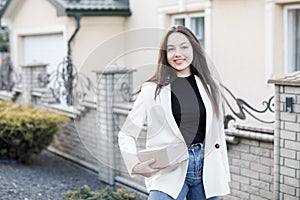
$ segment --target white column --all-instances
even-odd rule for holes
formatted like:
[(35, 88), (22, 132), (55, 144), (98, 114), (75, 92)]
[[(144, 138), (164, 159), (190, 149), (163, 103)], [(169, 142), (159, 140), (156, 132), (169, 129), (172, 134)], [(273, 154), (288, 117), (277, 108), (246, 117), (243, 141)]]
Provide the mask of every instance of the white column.
[(266, 81), (271, 78), (273, 71), (274, 68), (273, 63), (273, 57), (274, 53), (273, 48), (273, 19), (274, 15), (273, 12), (274, 8), (274, 4), (273, 0), (266, 0), (265, 3), (265, 79)]
[(210, 6), (206, 8), (205, 9), (205, 18), (204, 16), (205, 23), (204, 21), (205, 25), (205, 47), (206, 51), (210, 58), (212, 56), (211, 43), (211, 38), (212, 40), (211, 33), (211, 28), (212, 30), (211, 21), (211, 8)]
[(117, 135), (119, 128), (116, 123), (113, 113), (113, 109), (114, 103), (125, 101), (123, 96), (130, 97), (123, 93), (122, 88), (123, 83), (129, 86), (129, 93), (128, 95), (132, 93), (132, 74), (134, 70), (118, 66), (112, 66), (104, 70), (99, 70), (93, 71), (96, 73), (97, 83), (96, 95), (97, 97), (97, 121), (99, 124), (100, 131), (99, 132), (97, 144), (98, 152), (97, 158), (99, 162), (98, 171), (99, 179), (112, 185), (115, 183), (115, 176), (117, 176), (120, 170), (121, 158), (119, 151), (119, 148), (117, 144)]
[(166, 14), (162, 13), (160, 14), (159, 15), (159, 27), (161, 28), (165, 28), (166, 27), (165, 22), (165, 15)]

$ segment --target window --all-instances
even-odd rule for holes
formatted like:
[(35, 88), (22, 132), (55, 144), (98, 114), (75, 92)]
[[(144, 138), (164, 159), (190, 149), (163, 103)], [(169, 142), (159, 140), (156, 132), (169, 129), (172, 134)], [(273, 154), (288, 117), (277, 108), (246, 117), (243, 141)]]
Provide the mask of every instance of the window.
[(185, 18), (174, 18), (174, 23), (172, 24), (176, 25), (180, 25), (185, 26)]
[(286, 51), (285, 60), (285, 70), (288, 74), (289, 73), (297, 71), (300, 71), (300, 7), (294, 7), (286, 7), (285, 12), (285, 21), (284, 19), (285, 25), (285, 47)]
[(191, 29), (198, 39), (200, 43), (204, 46), (205, 46), (205, 24), (204, 15), (202, 14), (189, 14), (185, 15), (174, 15), (172, 18), (172, 25), (181, 25), (186, 26)]

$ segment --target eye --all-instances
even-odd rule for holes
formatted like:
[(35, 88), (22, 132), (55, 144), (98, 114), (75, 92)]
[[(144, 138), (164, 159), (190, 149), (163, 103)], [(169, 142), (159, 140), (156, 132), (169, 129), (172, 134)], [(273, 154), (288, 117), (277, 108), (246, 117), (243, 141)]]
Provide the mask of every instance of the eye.
[(174, 52), (175, 50), (175, 48), (173, 47), (168, 47), (167, 50), (169, 52)]
[(190, 47), (186, 45), (181, 47), (183, 48), (181, 49), (188, 49)]

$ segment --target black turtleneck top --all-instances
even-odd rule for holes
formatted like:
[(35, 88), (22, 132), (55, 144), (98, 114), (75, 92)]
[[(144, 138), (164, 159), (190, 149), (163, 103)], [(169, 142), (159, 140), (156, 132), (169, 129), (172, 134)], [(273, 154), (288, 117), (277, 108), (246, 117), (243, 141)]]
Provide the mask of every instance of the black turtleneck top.
[(184, 138), (186, 143), (188, 146), (192, 144), (199, 143), (203, 143), (205, 137), (206, 123), (206, 110), (198, 88), (196, 82), (195, 78), (193, 74), (189, 75), (191, 76), (185, 77), (177, 77), (171, 84), (171, 96), (172, 112), (175, 120)]

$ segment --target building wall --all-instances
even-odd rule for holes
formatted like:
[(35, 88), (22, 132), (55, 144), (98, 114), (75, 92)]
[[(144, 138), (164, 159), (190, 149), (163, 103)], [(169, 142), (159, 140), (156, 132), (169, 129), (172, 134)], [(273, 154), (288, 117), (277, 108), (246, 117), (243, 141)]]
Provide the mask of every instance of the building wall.
[(272, 6), (273, 18), (273, 29), (272, 33), (274, 34), (273, 41), (273, 63), (272, 61), (274, 68), (273, 74), (272, 76), (273, 78), (281, 75), (284, 74), (284, 33), (283, 16), (283, 12), (284, 4), (275, 4)]
[[(257, 0), (250, 1), (238, 0), (230, 0), (226, 1), (218, 0), (211, 1), (207, 0), (198, 1), (192, 0), (175, 0), (162, 1), (130, 0), (132, 16), (128, 17), (82, 17), (81, 22), (81, 28), (71, 44), (74, 64), (83, 73), (95, 80), (91, 70), (104, 68), (113, 61), (117, 63), (138, 69), (138, 75), (133, 82), (136, 87), (142, 82), (153, 74), (156, 68), (157, 57), (159, 44), (164, 31), (171, 25), (171, 18), (172, 14), (203, 12), (211, 19), (209, 40), (211, 44), (209, 54), (217, 69), (225, 85), (229, 87), (237, 96), (247, 100), (253, 107), (259, 107), (262, 101), (268, 99), (272, 94), (273, 86), (266, 83), (269, 78), (279, 76), (284, 73), (283, 15), (283, 9), (285, 5), (299, 4), (300, 1), (290, 0), (265, 1)], [(56, 8), (47, 1), (27, 0), (20, 3), (11, 19), (10, 30), (11, 28), (12, 59), (16, 66), (22, 65), (23, 55), (22, 36), (26, 35), (43, 34), (58, 32), (63, 34), (65, 46), (65, 52), (67, 52), (67, 42), (76, 27), (76, 21), (72, 17), (56, 16)], [(151, 50), (141, 49), (132, 51), (130, 44), (135, 43), (136, 40), (126, 36), (117, 44), (108, 48), (103, 44), (119, 35), (147, 28), (157, 29), (159, 38), (154, 38)], [(149, 41), (149, 35), (141, 34), (137, 37), (142, 41)]]
[[(131, 1), (132, 16), (126, 19), (125, 30), (140, 29), (147, 27), (154, 27), (166, 29), (171, 25), (171, 16), (174, 14), (201, 12), (210, 18), (210, 31), (209, 39), (210, 47), (207, 51), (216, 67), (224, 84), (230, 88), (237, 96), (247, 100), (252, 105), (257, 108), (260, 108), (262, 102), (272, 96), (273, 86), (268, 84), (267, 80), (272, 77), (283, 73), (283, 52), (279, 49), (283, 47), (282, 34), (278, 31), (282, 14), (279, 7), (272, 2), (271, 13), (273, 18), (269, 21), (265, 21), (266, 17), (266, 2), (259, 0), (248, 1), (240, 0), (234, 0), (224, 1), (220, 0), (206, 1), (179, 0), (159, 1), (158, 0), (149, 2), (136, 0)], [(128, 56), (125, 63), (129, 67), (133, 66), (139, 68), (140, 74), (136, 77), (135, 85), (137, 85), (154, 73), (157, 57), (157, 51), (147, 52), (143, 51), (138, 54)], [(266, 23), (273, 23), (272, 29), (268, 30), (272, 36), (271, 46), (266, 40)], [(266, 50), (266, 45), (274, 51), (271, 55), (270, 62)], [(153, 14), (150, 16), (144, 14), (146, 10)], [(142, 67), (145, 63), (149, 63), (149, 65)], [(273, 115), (269, 115), (268, 118), (273, 118)]]
[[(124, 43), (125, 41), (121, 39), (124, 29), (125, 17), (81, 17), (81, 27), (78, 33), (75, 37), (71, 44), (72, 52), (72, 58), (74, 59), (74, 63), (79, 71), (91, 79), (94, 84), (96, 84), (96, 77), (93, 71), (107, 68), (108, 65), (116, 63), (117, 59), (119, 64), (123, 64), (124, 62), (123, 58), (117, 58), (121, 54), (118, 52), (124, 52)], [(73, 28), (69, 30), (72, 34), (74, 29)]]
[(216, 66), (225, 85), (231, 89), (236, 95), (245, 99), (253, 105), (259, 105), (263, 100), (267, 99), (272, 95), (273, 87), (267, 84), (268, 79), (265, 75), (265, 53), (264, 55), (265, 46), (264, 29), (265, 31), (264, 16), (265, 12), (264, 5), (265, 1), (257, 0), (248, 1), (240, 0), (231, 0), (227, 1), (215, 0), (212, 3), (212, 59)]
[[(24, 50), (22, 46), (23, 40), (23, 36), (32, 35), (37, 35), (59, 33), (63, 34), (64, 42), (65, 54), (61, 56), (62, 61), (67, 54), (67, 42), (74, 32), (76, 28), (76, 20), (72, 17), (60, 16), (58, 17), (56, 13), (56, 8), (46, 0), (26, 0), (19, 5), (11, 18), (9, 27), (11, 31), (12, 60), (15, 66), (24, 65), (23, 60), (23, 52)], [(97, 59), (92, 59), (94, 64), (87, 67), (85, 66), (85, 62), (93, 51), (104, 42), (112, 36), (118, 34), (124, 30), (124, 25), (125, 17), (81, 17), (81, 27), (71, 44), (73, 61), (76, 67), (80, 70), (84, 65), (85, 68), (84, 73), (92, 77), (91, 71), (98, 68), (104, 68), (106, 64), (101, 62), (103, 59), (98, 55)], [(110, 51), (117, 47), (112, 47)], [(102, 57), (106, 57), (102, 53)]]
[(64, 38), (65, 48), (65, 52), (67, 52), (67, 48), (66, 44), (67, 42), (67, 33), (65, 24), (69, 18), (64, 17), (60, 18), (56, 18), (56, 10), (48, 1), (28, 0), (21, 3), (16, 9), (13, 16), (11, 18), (9, 26), (11, 37), (10, 41), (11, 45), (11, 51), (13, 64), (16, 66), (20, 66), (24, 65), (23, 60), (23, 55), (24, 49), (22, 45), (23, 43), (23, 37), (29, 35), (37, 35), (48, 34), (59, 33), (63, 34)]
[[(268, 99), (272, 94), (273, 86), (267, 84), (268, 78), (283, 74), (283, 37), (282, 10), (285, 1), (278, 3), (271, 2), (271, 7), (267, 9), (265, 1), (255, 0), (251, 1), (235, 0), (224, 1), (220, 0), (209, 1), (179, 0), (158, 1), (130, 0), (132, 16), (128, 17), (82, 17), (80, 30), (71, 44), (74, 64), (83, 73), (95, 80), (91, 70), (104, 68), (113, 62), (139, 69), (133, 83), (136, 87), (155, 72), (159, 45), (164, 32), (171, 24), (171, 18), (172, 14), (204, 12), (211, 20), (209, 33), (210, 47), (209, 53), (225, 85), (229, 87), (237, 96), (247, 100), (253, 107), (259, 107), (262, 101)], [(55, 8), (47, 1), (27, 0), (20, 4), (11, 21), (12, 38), (12, 54), (13, 61), (17, 66), (22, 65), (22, 36), (28, 34), (44, 34), (48, 32), (60, 32), (64, 35), (65, 53), (67, 49), (67, 42), (76, 27), (76, 19), (63, 16), (57, 17)], [(132, 51), (131, 44), (136, 43), (137, 38), (141, 41), (148, 41), (151, 36), (143, 34), (133, 38), (125, 34), (149, 28), (157, 29), (158, 35), (153, 39), (152, 49), (141, 49)], [(123, 39), (108, 48), (104, 44), (123, 34)], [(271, 44), (267, 42), (268, 35), (266, 25), (272, 23), (270, 33), (272, 37)], [(266, 21), (266, 11), (271, 13), (271, 21)], [(265, 52), (267, 48), (274, 50), (271, 54)], [(147, 47), (146, 43), (140, 42), (140, 47)], [(237, 76), (232, 76), (238, 72)]]
[[(150, 77), (155, 72), (158, 52), (158, 48), (160, 43), (160, 38), (152, 38), (155, 31), (161, 32), (159, 25), (159, 9), (160, 2), (155, 0), (154, 1), (140, 0), (130, 0), (130, 7), (132, 11), (132, 15), (126, 19), (125, 28), (130, 33), (126, 36), (126, 40), (129, 41), (128, 45), (126, 47), (127, 51), (131, 51), (133, 49), (138, 49), (124, 56), (126, 66), (131, 67), (137, 69), (137, 75), (134, 79), (134, 84), (137, 88), (142, 82)], [(152, 44), (146, 43), (150, 38)], [(136, 44), (137, 48), (133, 47), (134, 44)], [(149, 49), (148, 47), (155, 47)], [(135, 40), (138, 39), (138, 41)]]
[[(140, 0), (131, 0), (130, 4), (132, 12), (132, 16), (128, 17), (126, 21), (125, 29), (130, 31), (137, 30), (145, 30), (145, 28), (151, 28), (157, 30), (157, 34), (150, 33), (148, 37), (143, 35), (139, 36), (145, 40), (145, 38), (153, 40), (153, 45), (150, 46), (155, 48), (148, 50), (140, 50), (126, 56), (126, 62), (125, 62), (128, 67), (133, 67), (138, 69), (137, 75), (135, 78), (134, 83), (135, 87), (138, 87), (140, 83), (147, 79), (152, 75), (153, 75), (156, 69), (158, 56), (158, 49), (163, 36), (168, 29), (171, 25), (171, 16), (175, 14), (187, 13), (204, 12), (205, 8), (209, 7), (210, 4), (208, 0), (197, 1), (193, 0), (174, 0), (162, 1), (156, 0), (152, 1)], [(155, 37), (159, 35), (159, 38)], [(150, 13), (146, 15), (145, 13)]]

